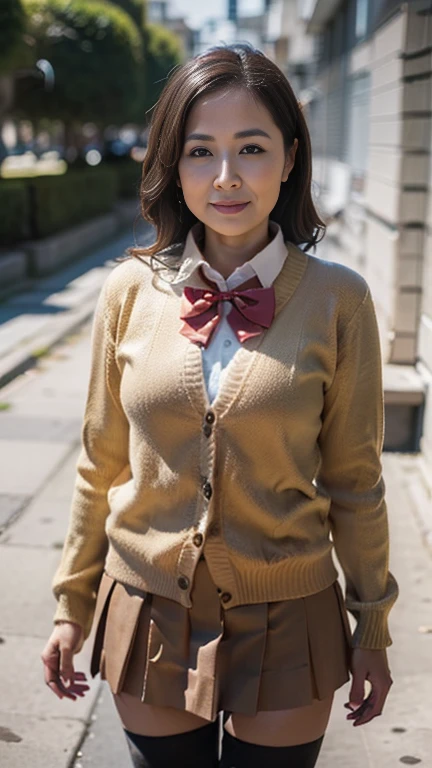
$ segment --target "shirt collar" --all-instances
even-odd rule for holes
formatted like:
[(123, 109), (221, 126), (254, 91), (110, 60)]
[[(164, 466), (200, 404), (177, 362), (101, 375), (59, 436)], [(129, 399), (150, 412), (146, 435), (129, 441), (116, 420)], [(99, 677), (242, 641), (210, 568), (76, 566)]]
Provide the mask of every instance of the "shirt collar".
[(225, 280), (219, 272), (212, 268), (204, 258), (198, 244), (203, 226), (202, 222), (196, 222), (189, 231), (185, 243), (179, 271), (172, 283), (186, 282), (198, 269), (201, 264), (206, 277), (216, 282), (220, 289), (233, 289), (247, 280), (256, 275), (260, 281), (263, 287), (270, 287), (281, 270), (288, 252), (281, 227), (278, 223), (270, 220), (269, 225), (270, 233), (273, 237), (269, 244), (255, 255), (254, 257), (235, 269), (231, 275)]

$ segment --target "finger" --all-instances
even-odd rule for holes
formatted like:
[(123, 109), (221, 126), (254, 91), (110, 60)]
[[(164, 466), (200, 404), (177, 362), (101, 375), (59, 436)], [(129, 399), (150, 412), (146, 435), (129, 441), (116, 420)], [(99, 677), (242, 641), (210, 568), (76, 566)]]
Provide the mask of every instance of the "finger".
[(75, 671), (75, 679), (76, 681), (81, 680), (86, 680), (87, 678), (86, 674), (83, 672), (81, 672)]
[(354, 725), (361, 725), (371, 720), (375, 717), (381, 715), (388, 694), (393, 682), (392, 678), (389, 675), (384, 678), (380, 678), (377, 680), (369, 679), (372, 688), (367, 700), (368, 705), (365, 712), (357, 712), (353, 715), (361, 715), (354, 723)]
[(381, 715), (382, 711), (382, 707), (377, 703), (375, 705), (371, 705), (360, 717), (355, 720), (353, 724), (355, 727), (363, 725), (370, 721), (376, 717)]
[(84, 696), (86, 691), (90, 689), (90, 686), (80, 683), (73, 683), (68, 687), (65, 686), (59, 677), (48, 680), (47, 683), (53, 692), (61, 698), (65, 697), (75, 701), (77, 696), (82, 697)]
[(372, 703), (371, 698), (371, 693), (363, 702), (360, 706), (348, 714), (346, 718), (348, 720), (353, 720), (357, 719), (365, 713), (370, 707)]
[(80, 697), (84, 697), (86, 691), (91, 689), (89, 685), (74, 685), (74, 687), (67, 690), (72, 690), (75, 695)]
[[(67, 687), (60, 678), (60, 670), (59, 672), (61, 654), (57, 643), (48, 646), (41, 655), (44, 666), (44, 678), (47, 685), (60, 700), (65, 697), (75, 701), (77, 696), (83, 697), (88, 689), (89, 691), (89, 686), (80, 682), (86, 680), (85, 672), (73, 672), (73, 676), (70, 685)], [(73, 658), (71, 653), (70, 658)]]
[(43, 652), (41, 656), (44, 666), (44, 678), (45, 682), (58, 697), (62, 698), (63, 696), (58, 685), (58, 666), (59, 652), (57, 646), (52, 646), (47, 649), (48, 650)]
[(362, 725), (370, 721), (376, 717), (382, 714), (382, 712), (386, 696), (386, 693), (381, 693), (380, 695), (371, 693), (368, 698), (366, 707), (362, 713), (354, 713), (355, 719), (353, 725), (356, 726)]
[(58, 698), (62, 699), (64, 695), (63, 694), (55, 680), (49, 680), (45, 682), (48, 686)]
[(364, 701), (365, 695), (364, 686), (365, 688), (365, 676), (356, 671), (353, 676), (351, 687), (349, 695), (349, 705), (353, 708), (357, 708), (361, 706)]
[(60, 652), (57, 645), (50, 645), (43, 652), (41, 655), (41, 658), (45, 667), (48, 667), (57, 670), (58, 668), (59, 656)]
[(59, 673), (61, 677), (64, 682), (70, 681), (72, 683), (75, 677), (75, 673), (73, 663), (73, 652), (71, 647), (67, 645), (60, 646), (60, 652)]
[(47, 667), (45, 669), (45, 682), (54, 693), (61, 699), (65, 696), (68, 698), (74, 698), (66, 688), (62, 682), (60, 678), (57, 670)]
[(60, 678), (59, 671), (59, 656), (58, 649), (51, 647), (46, 654), (45, 652), (42, 656), (44, 663), (44, 676), (45, 682), (50, 689), (61, 699), (66, 696), (68, 698), (75, 700), (74, 692), (72, 688), (66, 688)]

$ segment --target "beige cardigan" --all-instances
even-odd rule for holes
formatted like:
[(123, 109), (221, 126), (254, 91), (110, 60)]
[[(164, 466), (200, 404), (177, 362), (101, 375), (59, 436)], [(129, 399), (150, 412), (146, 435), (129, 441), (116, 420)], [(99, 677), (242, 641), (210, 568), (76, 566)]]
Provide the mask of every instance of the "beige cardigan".
[[(215, 401), (210, 405), (204, 384), (200, 348), (179, 333), (180, 300), (186, 279), (171, 283), (176, 273), (168, 267), (155, 276), (144, 259), (130, 258), (115, 267), (103, 286), (95, 313), (92, 338), (92, 366), (68, 532), (52, 586), (58, 604), (53, 621), (70, 620), (82, 625), (85, 639), (90, 633), (98, 585), (103, 571), (122, 582), (191, 606), (190, 593), (199, 556), (204, 552), (212, 578), (220, 590), (221, 604), (225, 610), (242, 604), (296, 598), (325, 590), (338, 576), (332, 557), (333, 543), (346, 579), (346, 607), (357, 620), (352, 646), (383, 649), (391, 644), (387, 616), (398, 595), (398, 584), (389, 570), (388, 521), (380, 457), (383, 440), (383, 400), (380, 344), (374, 308), (367, 283), (355, 270), (309, 255), (287, 241), (288, 255), (275, 283), (276, 316), (270, 329), (244, 343), (234, 356)], [(188, 284), (202, 285), (198, 272)]]

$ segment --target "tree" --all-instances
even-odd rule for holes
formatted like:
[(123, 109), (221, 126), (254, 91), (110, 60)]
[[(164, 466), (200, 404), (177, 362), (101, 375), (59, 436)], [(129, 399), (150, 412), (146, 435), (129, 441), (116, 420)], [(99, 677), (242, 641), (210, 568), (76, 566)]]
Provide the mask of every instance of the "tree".
[(145, 63), (145, 87), (141, 109), (142, 114), (147, 123), (149, 118), (144, 114), (154, 107), (165, 85), (168, 76), (172, 69), (181, 64), (184, 57), (182, 46), (178, 37), (169, 30), (158, 24), (151, 23), (146, 26), (144, 33)]
[(142, 36), (134, 21), (127, 13), (111, 3), (98, 0), (24, 0), (27, 16), (26, 40), (32, 51), (34, 62), (40, 59), (47, 59), (54, 68), (55, 86), (51, 92), (45, 92), (32, 81), (21, 81), (17, 88), (17, 114), (35, 120), (43, 117), (60, 119), (67, 123), (74, 121), (92, 121), (101, 126), (113, 121), (118, 124), (133, 119), (142, 87), (143, 69), (143, 45)]
[(8, 72), (18, 65), (18, 58), (22, 44), (22, 38), (25, 27), (25, 12), (21, 0), (1, 0), (0, 5), (0, 74)]
[(136, 24), (139, 29), (142, 30), (146, 23), (146, 0), (111, 0), (115, 5), (121, 8), (129, 14)]
[(136, 23), (142, 34), (144, 54), (144, 67), (140, 103), (137, 110), (137, 122), (148, 122), (148, 113), (157, 101), (164, 86), (167, 77), (173, 68), (182, 63), (184, 56), (182, 45), (178, 37), (171, 31), (156, 23), (147, 23), (146, 0), (111, 0), (117, 5), (129, 13)]

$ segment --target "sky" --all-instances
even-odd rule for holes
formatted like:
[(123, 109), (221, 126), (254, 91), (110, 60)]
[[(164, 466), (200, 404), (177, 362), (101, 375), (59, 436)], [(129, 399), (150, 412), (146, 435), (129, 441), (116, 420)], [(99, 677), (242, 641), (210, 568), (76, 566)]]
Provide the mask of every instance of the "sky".
[[(228, 0), (213, 0), (209, 3), (202, 0), (171, 0), (170, 5), (170, 16), (175, 15), (183, 15), (188, 25), (195, 29), (199, 28), (206, 19), (211, 18), (227, 18)], [(261, 12), (263, 7), (263, 0), (238, 0), (238, 11), (239, 15), (251, 15)]]

